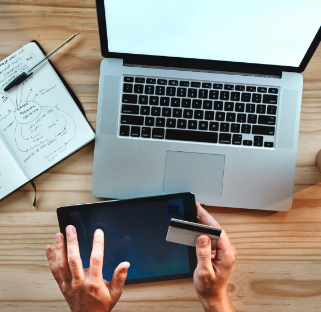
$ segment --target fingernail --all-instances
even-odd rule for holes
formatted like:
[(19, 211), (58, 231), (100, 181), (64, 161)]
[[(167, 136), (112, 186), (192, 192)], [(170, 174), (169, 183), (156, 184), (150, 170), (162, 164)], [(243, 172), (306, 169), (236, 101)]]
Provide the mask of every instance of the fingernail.
[(72, 227), (67, 227), (66, 231), (68, 235), (69, 234), (72, 234), (73, 230)]
[(102, 235), (103, 233), (104, 232), (100, 229), (97, 229), (95, 233), (95, 235)]
[(56, 235), (55, 238), (56, 242), (62, 241), (61, 240), (61, 236), (60, 235)]
[(208, 239), (206, 238), (201, 238), (199, 241), (199, 246), (202, 246), (207, 244), (208, 243)]
[(46, 247), (45, 250), (47, 255), (48, 254), (50, 253), (50, 249)]

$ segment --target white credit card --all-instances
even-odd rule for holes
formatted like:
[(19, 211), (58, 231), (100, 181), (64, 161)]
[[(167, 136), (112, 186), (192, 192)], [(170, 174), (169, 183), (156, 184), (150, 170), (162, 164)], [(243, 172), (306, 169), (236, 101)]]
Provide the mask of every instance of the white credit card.
[(221, 234), (222, 229), (206, 225), (185, 221), (172, 218), (169, 227), (166, 238), (166, 241), (182, 244), (194, 247), (196, 247), (197, 240), (200, 235), (206, 235), (210, 238), (212, 245), (212, 250), (216, 249), (216, 243), (219, 238)]

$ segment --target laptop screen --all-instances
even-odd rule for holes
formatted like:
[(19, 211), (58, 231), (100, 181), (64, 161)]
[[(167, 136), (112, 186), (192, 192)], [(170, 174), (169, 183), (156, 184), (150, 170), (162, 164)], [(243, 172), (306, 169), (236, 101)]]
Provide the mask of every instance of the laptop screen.
[(124, 0), (104, 0), (106, 17), (108, 44), (109, 52), (188, 58), (273, 65), (298, 67), (320, 27), (321, 21), (321, 1), (313, 0), (267, 0), (263, 1), (249, 0), (223, 0)]

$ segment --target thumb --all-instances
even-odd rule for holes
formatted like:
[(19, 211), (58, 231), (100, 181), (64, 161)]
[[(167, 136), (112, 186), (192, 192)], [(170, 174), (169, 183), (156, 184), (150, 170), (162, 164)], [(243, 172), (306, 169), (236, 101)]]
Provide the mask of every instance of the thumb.
[(109, 285), (115, 295), (120, 296), (122, 292), (125, 281), (126, 281), (128, 269), (130, 267), (130, 263), (128, 262), (123, 262), (119, 264), (115, 270), (111, 281), (110, 281)]
[(199, 270), (204, 273), (213, 271), (213, 269), (211, 259), (211, 243), (209, 237), (205, 235), (202, 235), (198, 237), (196, 247), (197, 260), (198, 260), (197, 266), (197, 270)]

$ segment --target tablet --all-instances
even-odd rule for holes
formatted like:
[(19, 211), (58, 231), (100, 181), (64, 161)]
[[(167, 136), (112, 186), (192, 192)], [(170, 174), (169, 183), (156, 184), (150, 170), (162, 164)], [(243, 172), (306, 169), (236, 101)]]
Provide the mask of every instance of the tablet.
[(84, 268), (89, 267), (94, 231), (99, 228), (103, 230), (105, 239), (104, 250), (103, 277), (110, 282), (114, 271), (120, 262), (128, 261), (131, 265), (128, 271), (127, 279), (125, 284), (132, 284), (188, 278), (192, 277), (197, 264), (195, 247), (186, 246), (166, 241), (166, 237), (170, 222), (172, 218), (194, 222), (197, 222), (197, 217), (194, 194), (190, 193), (181, 193), (168, 195), (92, 203), (58, 207), (57, 213), (61, 233), (66, 237), (65, 229), (67, 225), (74, 225), (77, 231), (80, 253)]

